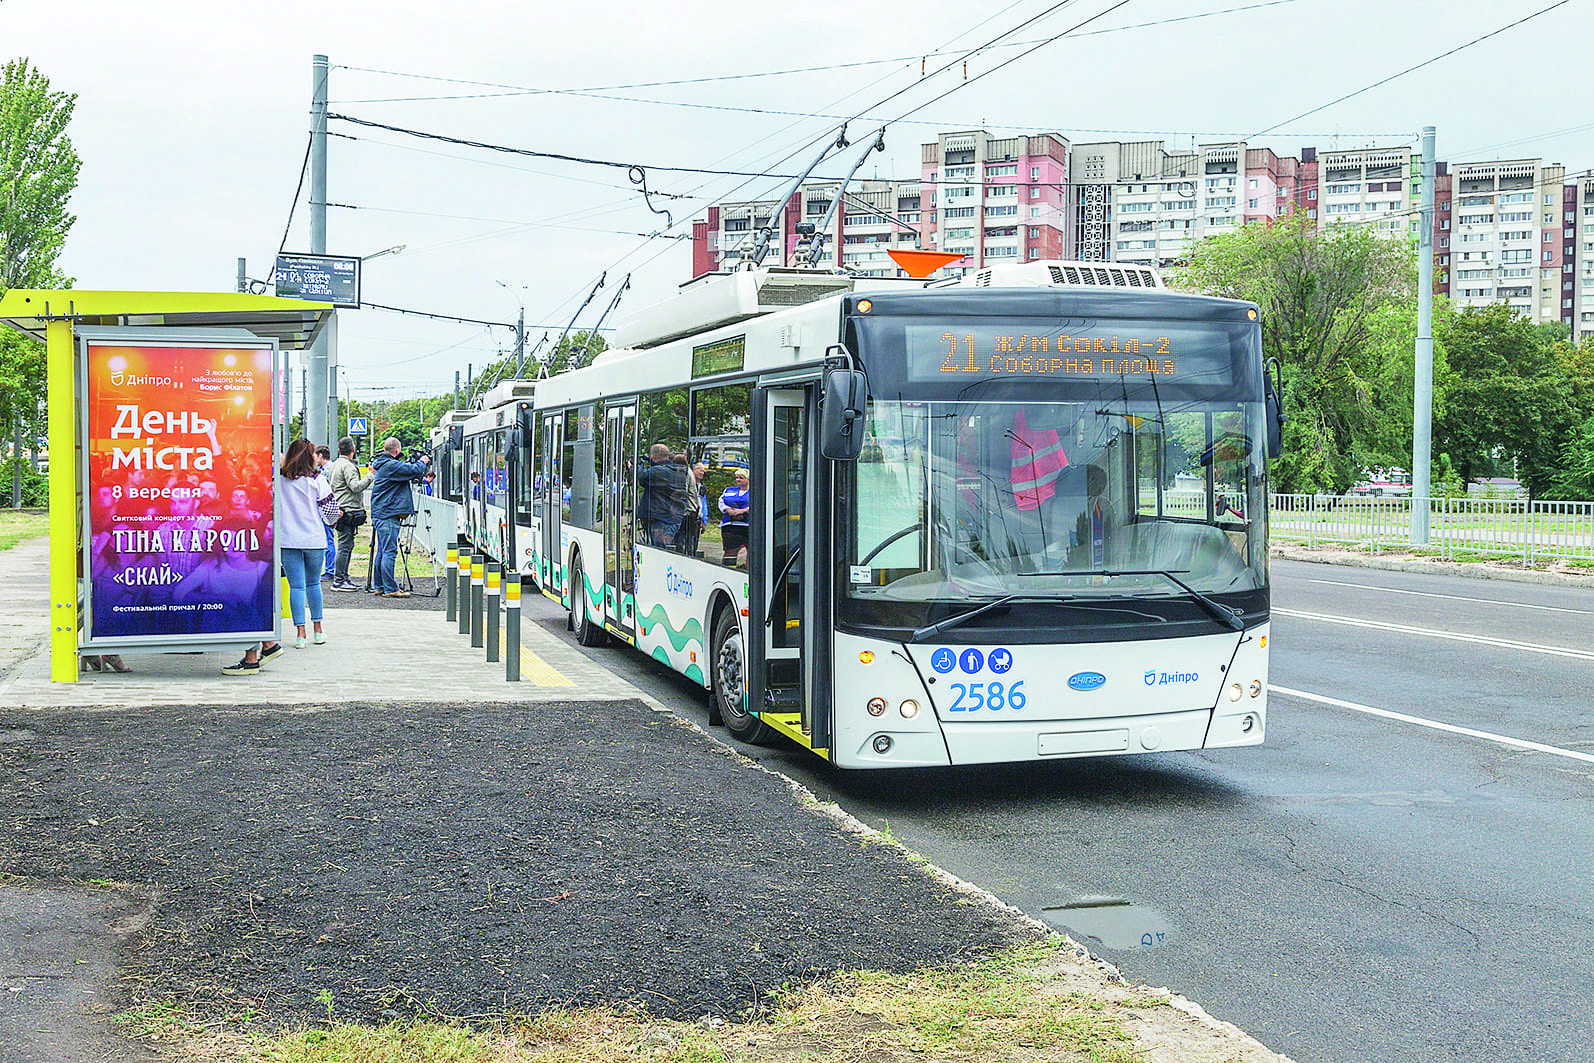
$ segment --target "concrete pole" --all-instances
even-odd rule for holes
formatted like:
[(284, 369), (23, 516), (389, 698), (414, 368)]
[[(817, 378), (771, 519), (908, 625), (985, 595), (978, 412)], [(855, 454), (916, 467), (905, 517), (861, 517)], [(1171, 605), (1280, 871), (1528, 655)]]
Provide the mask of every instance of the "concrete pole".
[[(326, 55), (314, 55), (312, 63), (312, 86), (310, 176), (310, 252), (317, 255), (326, 254), (327, 144), (326, 137), (329, 64)], [(328, 336), (325, 328), (312, 346), (308, 361), (308, 389), (304, 437), (313, 443), (330, 445), (327, 422), (330, 365)]]
[(1415, 350), (1414, 420), (1412, 462), (1412, 492), (1411, 543), (1415, 546), (1428, 545), (1430, 533), (1431, 460), (1431, 429), (1433, 394), (1433, 349), (1432, 326), (1433, 287), (1433, 231), (1435, 211), (1435, 126), (1425, 126), (1423, 131), (1422, 192), (1419, 232), (1418, 322)]
[(525, 354), (525, 343), (524, 306), (519, 309), (519, 316), (517, 321), (515, 350), (516, 360), (515, 378), (519, 379), (523, 377)]

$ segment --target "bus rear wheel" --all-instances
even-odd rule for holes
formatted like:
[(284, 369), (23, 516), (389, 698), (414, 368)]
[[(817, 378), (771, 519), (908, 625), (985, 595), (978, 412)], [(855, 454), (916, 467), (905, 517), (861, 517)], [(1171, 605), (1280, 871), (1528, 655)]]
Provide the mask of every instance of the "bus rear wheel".
[(746, 710), (744, 692), (747, 663), (744, 640), (733, 610), (722, 609), (714, 624), (713, 651), (711, 661), (713, 710), (718, 714), (729, 732), (740, 741), (758, 745), (774, 735), (770, 728)]
[(571, 565), (570, 590), (570, 611), (571, 627), (579, 643), (584, 646), (597, 647), (605, 644), (607, 636), (601, 625), (594, 622), (590, 612), (583, 571), (579, 556)]

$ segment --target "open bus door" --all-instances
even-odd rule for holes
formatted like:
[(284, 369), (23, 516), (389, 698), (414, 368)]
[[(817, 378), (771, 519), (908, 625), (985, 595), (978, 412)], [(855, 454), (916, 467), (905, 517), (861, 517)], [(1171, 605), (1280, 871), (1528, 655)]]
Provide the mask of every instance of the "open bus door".
[(554, 412), (542, 415), (543, 448), (540, 473), (542, 488), (538, 501), (541, 524), (541, 547), (539, 563), (539, 586), (552, 597), (561, 599), (564, 582), (561, 529), (563, 480), (562, 469), (564, 418), (563, 413)]
[(605, 592), (604, 597), (604, 627), (634, 645), (636, 628), (634, 511), (636, 488), (636, 402), (629, 401), (621, 405), (609, 406), (603, 439), (604, 455), (603, 507)]
[(820, 486), (830, 482), (815, 442), (816, 386), (783, 382), (777, 387), (761, 387), (755, 394), (752, 429), (748, 644), (750, 648), (750, 708), (757, 708), (763, 723), (827, 757), (831, 736), (829, 669), (823, 666), (829, 650), (828, 527), (830, 505)]

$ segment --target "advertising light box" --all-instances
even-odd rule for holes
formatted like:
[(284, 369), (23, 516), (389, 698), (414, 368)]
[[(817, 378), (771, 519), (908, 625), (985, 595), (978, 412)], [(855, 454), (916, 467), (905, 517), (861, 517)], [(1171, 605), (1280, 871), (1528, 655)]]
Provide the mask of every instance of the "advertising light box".
[(280, 596), (273, 539), (275, 343), (248, 336), (209, 341), (167, 335), (152, 340), (149, 330), (82, 329), (79, 342), (83, 388), (83, 573), (86, 585), (85, 646), (131, 648), (141, 645), (239, 643), (274, 637)]

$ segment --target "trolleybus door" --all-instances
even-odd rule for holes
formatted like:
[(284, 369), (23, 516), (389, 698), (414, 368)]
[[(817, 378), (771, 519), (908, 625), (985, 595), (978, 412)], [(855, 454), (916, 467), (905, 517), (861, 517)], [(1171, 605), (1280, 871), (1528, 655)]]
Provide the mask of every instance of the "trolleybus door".
[(633, 516), (636, 480), (635, 456), (636, 406), (634, 402), (607, 408), (604, 440), (604, 502), (603, 513), (605, 564), (605, 627), (634, 644), (635, 636), (635, 561)]
[(563, 585), (562, 571), (566, 559), (562, 556), (561, 507), (563, 484), (562, 462), (564, 415), (556, 411), (543, 415), (542, 426), (544, 437), (541, 471), (542, 492), (538, 500), (539, 512), (542, 519), (541, 534), (540, 586), (545, 590), (551, 589), (557, 592)]
[(752, 648), (751, 700), (764, 716), (794, 714), (806, 740), (816, 749), (827, 749), (830, 741), (829, 699), (823, 691), (818, 668), (823, 641), (818, 608), (822, 575), (824, 542), (816, 536), (820, 524), (817, 491), (817, 471), (822, 465), (813, 439), (816, 395), (813, 386), (787, 386), (759, 391), (755, 403), (752, 452), (749, 644)]

